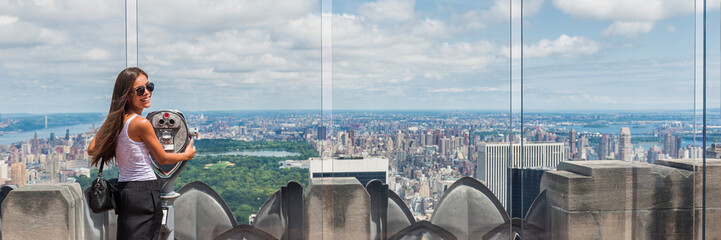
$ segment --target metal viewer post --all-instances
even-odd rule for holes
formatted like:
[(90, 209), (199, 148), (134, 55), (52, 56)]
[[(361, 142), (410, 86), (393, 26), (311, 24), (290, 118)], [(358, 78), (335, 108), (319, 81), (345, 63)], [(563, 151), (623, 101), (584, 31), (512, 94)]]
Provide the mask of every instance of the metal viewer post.
[[(158, 138), (165, 151), (169, 153), (176, 153), (183, 152), (190, 142), (191, 137), (197, 136), (197, 130), (191, 132), (188, 127), (186, 119), (181, 111), (173, 110), (161, 110), (149, 113), (146, 117), (151, 123)], [(174, 192), (174, 181), (179, 175), (185, 167), (186, 161), (179, 162), (174, 164), (161, 165), (154, 158), (152, 161), (154, 171), (161, 183), (161, 203), (163, 214), (163, 218), (161, 224), (160, 239), (175, 239), (174, 234), (174, 210), (173, 203), (181, 194)]]

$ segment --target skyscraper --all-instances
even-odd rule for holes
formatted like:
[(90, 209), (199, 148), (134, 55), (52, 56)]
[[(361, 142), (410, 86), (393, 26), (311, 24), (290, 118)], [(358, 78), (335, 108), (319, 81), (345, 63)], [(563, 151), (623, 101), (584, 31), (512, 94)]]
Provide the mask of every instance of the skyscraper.
[(374, 179), (380, 180), (384, 183), (387, 183), (389, 162), (387, 158), (381, 157), (370, 157), (366, 158), (332, 158), (328, 159), (314, 158), (309, 158), (309, 168), (310, 178), (335, 177), (355, 177), (364, 186), (370, 181)]
[(445, 137), (441, 139), (441, 143), (439, 145), (441, 153), (445, 156), (449, 155), (451, 152), (451, 139)]
[(618, 159), (624, 161), (630, 162), (633, 161), (633, 155), (632, 150), (633, 152), (631, 141), (631, 136), (630, 129), (627, 127), (622, 127), (620, 132), (619, 139), (619, 144), (618, 148), (619, 150)]
[(338, 141), (341, 146), (346, 147), (348, 143), (347, 133), (341, 131), (339, 132), (338, 133)]
[(577, 148), (579, 152), (582, 149), (589, 147), (589, 143), (588, 139), (586, 135), (581, 135), (580, 140), (579, 142), (578, 140)]
[(599, 140), (598, 147), (597, 151), (599, 160), (603, 160), (607, 157), (609, 156), (610, 150), (610, 139), (608, 134), (603, 134)]
[(318, 126), (318, 132), (317, 139), (320, 140), (325, 140), (326, 136), (326, 126)]
[(395, 141), (397, 147), (395, 148), (402, 150), (404, 145), (404, 137), (403, 133), (399, 130), (396, 135), (395, 138), (396, 138)]
[(536, 132), (535, 137), (535, 141), (539, 141), (538, 142), (545, 140), (543, 138), (544, 134), (543, 130), (540, 129)]
[(661, 159), (663, 159), (661, 155), (663, 153), (659, 148), (658, 146), (652, 146), (647, 153), (647, 157), (646, 162), (649, 163), (653, 163), (658, 160)]
[(679, 151), (682, 147), (682, 138), (679, 136), (674, 136), (669, 133), (664, 136), (664, 144), (663, 153), (668, 155), (669, 157), (674, 158), (681, 158)]
[(426, 140), (425, 145), (435, 145), (434, 140), (434, 134), (431, 132), (427, 132), (426, 135)]
[[(486, 186), (495, 194), (504, 207), (507, 207), (508, 195), (508, 172), (510, 168), (541, 168), (555, 169), (559, 162), (567, 160), (564, 150), (564, 143), (524, 143), (522, 151), (520, 144), (512, 144), (512, 164), (509, 160), (509, 143), (482, 143), (477, 146), (478, 155), (476, 171), (476, 177), (481, 181), (485, 182)], [(523, 162), (521, 156), (522, 152), (524, 153)]]
[(674, 157), (677, 158), (681, 158), (679, 153), (683, 143), (682, 142), (682, 137), (678, 136), (675, 137), (675, 142)]
[(673, 135), (669, 134), (671, 133), (666, 133), (664, 137), (664, 142), (663, 153), (666, 154), (671, 157), (676, 158), (677, 153), (676, 155), (675, 151), (676, 149), (675, 143), (676, 145), (676, 140)]
[(10, 177), (12, 180), (12, 184), (17, 185), (15, 186), (21, 187), (25, 185), (27, 177), (26, 176), (26, 165), (23, 163), (14, 163), (16, 164), (11, 164)]
[(41, 149), (40, 142), (37, 132), (35, 132), (34, 137), (31, 142), (32, 146), (31, 153), (34, 154), (40, 153)]
[(573, 158), (573, 154), (574, 156), (577, 151), (576, 146), (576, 131), (573, 129), (571, 129), (569, 133), (569, 140), (570, 154), (569, 158)]

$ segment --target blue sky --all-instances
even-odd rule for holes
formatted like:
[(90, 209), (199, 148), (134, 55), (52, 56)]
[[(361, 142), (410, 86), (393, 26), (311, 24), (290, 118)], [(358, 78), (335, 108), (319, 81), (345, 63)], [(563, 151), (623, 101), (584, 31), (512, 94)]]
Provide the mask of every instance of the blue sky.
[[(147, 71), (158, 89), (154, 94), (152, 110), (169, 108), (190, 111), (217, 110), (321, 109), (321, 63), (332, 64), (332, 74), (324, 78), (332, 96), (324, 100), (334, 109), (393, 109), (501, 110), (510, 108), (512, 94), (514, 109), (520, 109), (520, 1), (513, 1), (513, 30), (509, 29), (509, 1), (421, 1), (393, 0), (332, 2), (332, 23), (321, 31), (321, 1), (240, 1), (161, 0), (139, 2), (139, 65)], [(686, 0), (524, 0), (524, 107), (526, 111), (615, 110), (650, 110), (689, 109), (693, 107), (694, 2)], [(124, 42), (124, 1), (22, 1), (0, 0), (0, 86), (6, 90), (0, 97), (0, 113), (107, 112), (114, 76), (125, 67)], [(719, 2), (709, 3), (708, 48), (710, 66), (708, 72), (710, 106), (719, 106)], [(321, 38), (324, 34), (332, 40), (332, 60), (321, 57)], [(509, 56), (509, 47), (513, 45), (514, 57)]]

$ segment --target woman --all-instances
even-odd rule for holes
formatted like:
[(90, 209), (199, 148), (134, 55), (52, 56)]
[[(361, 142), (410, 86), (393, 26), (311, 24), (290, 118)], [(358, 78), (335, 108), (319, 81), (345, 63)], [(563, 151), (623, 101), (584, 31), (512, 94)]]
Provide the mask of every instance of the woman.
[(151, 106), (150, 100), (155, 86), (148, 80), (148, 76), (141, 68), (131, 67), (120, 72), (116, 79), (110, 109), (105, 121), (88, 147), (88, 154), (92, 156), (91, 165), (96, 165), (102, 160), (107, 164), (114, 159), (118, 166), (119, 172), (119, 196), (117, 196), (118, 218), (117, 239), (158, 239), (162, 215), (160, 196), (160, 184), (152, 168), (149, 154), (159, 163), (164, 165), (192, 159), (195, 153), (192, 139), (183, 153), (166, 153), (163, 149), (150, 122), (141, 116), (143, 109)]

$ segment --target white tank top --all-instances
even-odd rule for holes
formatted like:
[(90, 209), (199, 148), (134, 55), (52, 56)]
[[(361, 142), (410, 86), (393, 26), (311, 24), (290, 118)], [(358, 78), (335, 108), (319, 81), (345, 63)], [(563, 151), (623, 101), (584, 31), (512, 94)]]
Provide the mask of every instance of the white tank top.
[(143, 142), (137, 142), (129, 138), (128, 133), (127, 134), (129, 123), (139, 115), (134, 115), (126, 121), (122, 130), (118, 136), (116, 148), (116, 160), (119, 170), (119, 182), (140, 181), (156, 180), (157, 178), (152, 168), (152, 165), (149, 150)]

